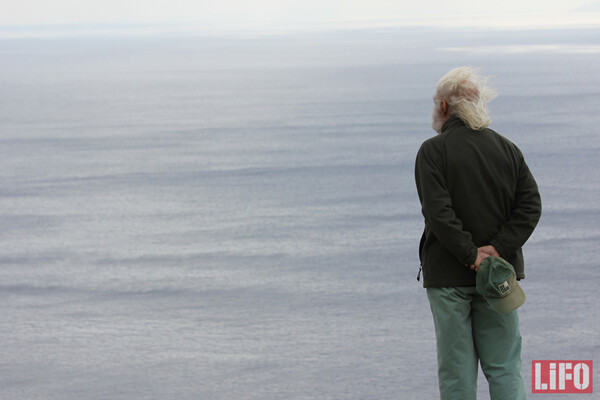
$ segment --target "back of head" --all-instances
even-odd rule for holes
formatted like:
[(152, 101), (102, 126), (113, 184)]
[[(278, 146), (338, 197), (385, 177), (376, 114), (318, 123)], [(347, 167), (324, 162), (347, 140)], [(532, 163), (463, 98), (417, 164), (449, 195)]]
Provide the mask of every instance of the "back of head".
[(468, 67), (459, 67), (453, 69), (440, 79), (433, 99), (436, 104), (442, 100), (446, 101), (451, 115), (455, 115), (465, 122), (471, 129), (480, 130), (489, 126), (491, 121), (487, 113), (486, 106), (487, 102), (498, 96), (496, 91), (487, 85), (488, 79), (481, 76), (474, 68)]

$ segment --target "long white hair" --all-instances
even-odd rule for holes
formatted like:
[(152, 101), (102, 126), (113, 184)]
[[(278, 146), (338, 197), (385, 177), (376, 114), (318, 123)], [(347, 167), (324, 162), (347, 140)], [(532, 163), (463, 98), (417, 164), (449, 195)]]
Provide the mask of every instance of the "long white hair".
[(473, 67), (459, 67), (453, 69), (439, 80), (434, 97), (434, 101), (435, 105), (432, 124), (435, 130), (439, 132), (441, 130), (440, 117), (440, 106), (441, 100), (445, 100), (449, 108), (450, 115), (456, 115), (468, 125), (471, 129), (480, 130), (489, 126), (491, 122), (491, 120), (487, 113), (486, 106), (487, 102), (497, 97), (497, 92), (486, 84), (489, 78), (483, 77)]

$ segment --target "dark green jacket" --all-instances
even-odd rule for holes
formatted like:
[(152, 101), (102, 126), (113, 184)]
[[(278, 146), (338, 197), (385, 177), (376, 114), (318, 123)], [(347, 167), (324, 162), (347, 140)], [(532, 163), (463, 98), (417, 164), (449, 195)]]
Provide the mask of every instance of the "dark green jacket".
[(494, 246), (501, 256), (513, 265), (519, 279), (525, 278), (522, 247), (533, 231), (541, 215), (541, 201), (536, 182), (516, 145), (490, 129), (472, 130), (462, 120), (454, 116), (445, 123), (440, 134), (425, 141), (418, 152), (415, 168), (416, 185), (425, 221), (425, 228), (419, 249), (425, 287), (462, 286), (475, 286), (475, 273), (466, 265), (473, 265), (476, 259), (478, 247), (490, 244)]

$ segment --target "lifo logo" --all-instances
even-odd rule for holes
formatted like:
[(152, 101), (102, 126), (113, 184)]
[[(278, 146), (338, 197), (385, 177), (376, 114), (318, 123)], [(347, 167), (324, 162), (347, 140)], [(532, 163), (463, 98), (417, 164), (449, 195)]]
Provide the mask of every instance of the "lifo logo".
[(570, 360), (566, 361), (548, 360), (532, 360), (532, 393), (593, 393), (593, 375), (592, 360), (578, 361)]

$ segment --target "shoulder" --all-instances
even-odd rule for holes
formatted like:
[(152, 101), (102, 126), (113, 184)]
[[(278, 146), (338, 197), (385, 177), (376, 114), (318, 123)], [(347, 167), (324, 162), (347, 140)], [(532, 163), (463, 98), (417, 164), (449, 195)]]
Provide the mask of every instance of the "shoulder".
[(500, 147), (504, 148), (507, 153), (509, 153), (518, 159), (523, 159), (523, 155), (521, 151), (517, 145), (512, 141), (506, 137), (501, 134), (490, 128), (485, 128), (483, 131), (497, 142)]
[(418, 156), (423, 156), (431, 153), (435, 153), (439, 152), (442, 148), (444, 139), (446, 134), (439, 134), (426, 140), (422, 143), (419, 149)]
[(444, 145), (444, 134), (439, 134), (424, 141), (421, 145), (417, 154), (415, 164), (415, 170), (417, 174), (426, 174), (433, 170), (439, 170), (443, 169), (444, 161), (444, 153), (443, 149)]

